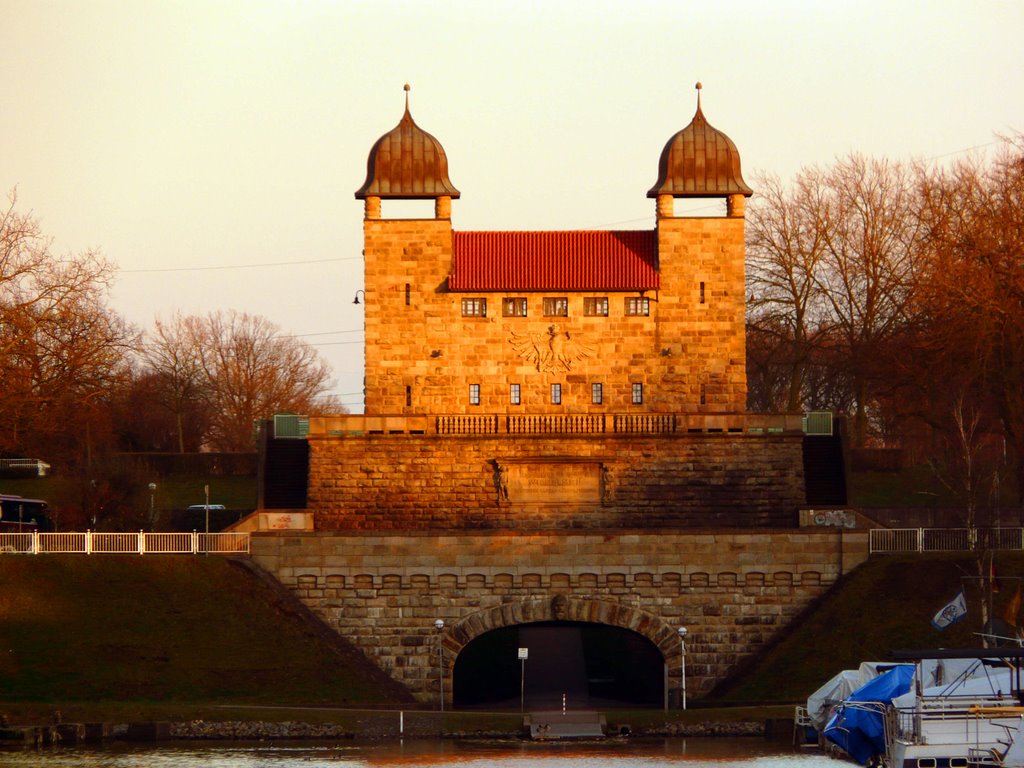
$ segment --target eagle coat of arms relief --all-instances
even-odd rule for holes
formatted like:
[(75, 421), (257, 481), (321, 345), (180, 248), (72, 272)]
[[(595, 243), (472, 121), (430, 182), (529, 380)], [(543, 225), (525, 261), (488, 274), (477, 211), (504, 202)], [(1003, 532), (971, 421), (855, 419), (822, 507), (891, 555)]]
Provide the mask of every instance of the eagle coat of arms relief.
[(595, 349), (568, 331), (559, 329), (558, 325), (550, 325), (546, 332), (521, 335), (512, 332), (509, 342), (520, 356), (535, 366), (538, 372), (571, 371), (574, 363), (593, 356)]

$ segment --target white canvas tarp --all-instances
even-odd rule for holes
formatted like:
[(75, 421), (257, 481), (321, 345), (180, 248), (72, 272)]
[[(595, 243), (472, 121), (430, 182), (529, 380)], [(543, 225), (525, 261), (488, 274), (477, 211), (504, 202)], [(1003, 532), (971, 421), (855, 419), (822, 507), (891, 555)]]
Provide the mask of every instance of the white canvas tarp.
[(862, 685), (860, 670), (844, 670), (836, 675), (808, 697), (807, 704), (807, 712), (813, 726), (817, 731), (822, 731), (833, 708), (848, 697), (851, 693)]

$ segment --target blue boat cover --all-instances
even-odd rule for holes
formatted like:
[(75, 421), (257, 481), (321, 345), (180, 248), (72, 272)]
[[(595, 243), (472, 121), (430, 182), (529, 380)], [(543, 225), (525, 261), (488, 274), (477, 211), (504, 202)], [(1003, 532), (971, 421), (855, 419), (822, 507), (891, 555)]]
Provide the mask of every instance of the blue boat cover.
[(826, 725), (824, 732), (826, 739), (840, 747), (858, 762), (866, 766), (873, 756), (885, 754), (884, 717), (885, 707), (896, 697), (909, 692), (914, 674), (914, 664), (899, 664), (854, 691), (836, 710)]

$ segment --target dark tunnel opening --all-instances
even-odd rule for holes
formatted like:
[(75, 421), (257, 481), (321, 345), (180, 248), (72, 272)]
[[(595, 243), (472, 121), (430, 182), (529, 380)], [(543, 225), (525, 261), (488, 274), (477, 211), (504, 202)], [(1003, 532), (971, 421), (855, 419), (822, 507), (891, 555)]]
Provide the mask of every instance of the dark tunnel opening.
[[(626, 706), (659, 707), (663, 705), (665, 664), (662, 654), (648, 639), (627, 629), (595, 623), (551, 621), (505, 627), (485, 633), (466, 645), (456, 660), (453, 673), (453, 699), (455, 707), (520, 707), (521, 682), (523, 705), (526, 710), (561, 709), (564, 694), (568, 709)], [(524, 663), (520, 661), (519, 650), (526, 648), (528, 656)]]

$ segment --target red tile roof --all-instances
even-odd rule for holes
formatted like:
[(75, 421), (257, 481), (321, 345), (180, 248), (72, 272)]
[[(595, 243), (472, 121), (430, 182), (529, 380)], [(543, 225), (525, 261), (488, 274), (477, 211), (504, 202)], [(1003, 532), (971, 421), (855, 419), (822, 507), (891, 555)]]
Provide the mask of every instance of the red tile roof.
[(657, 232), (648, 231), (453, 232), (453, 266), (448, 289), (455, 291), (536, 291), (542, 290), (601, 291), (653, 290), (659, 287), (657, 264)]

